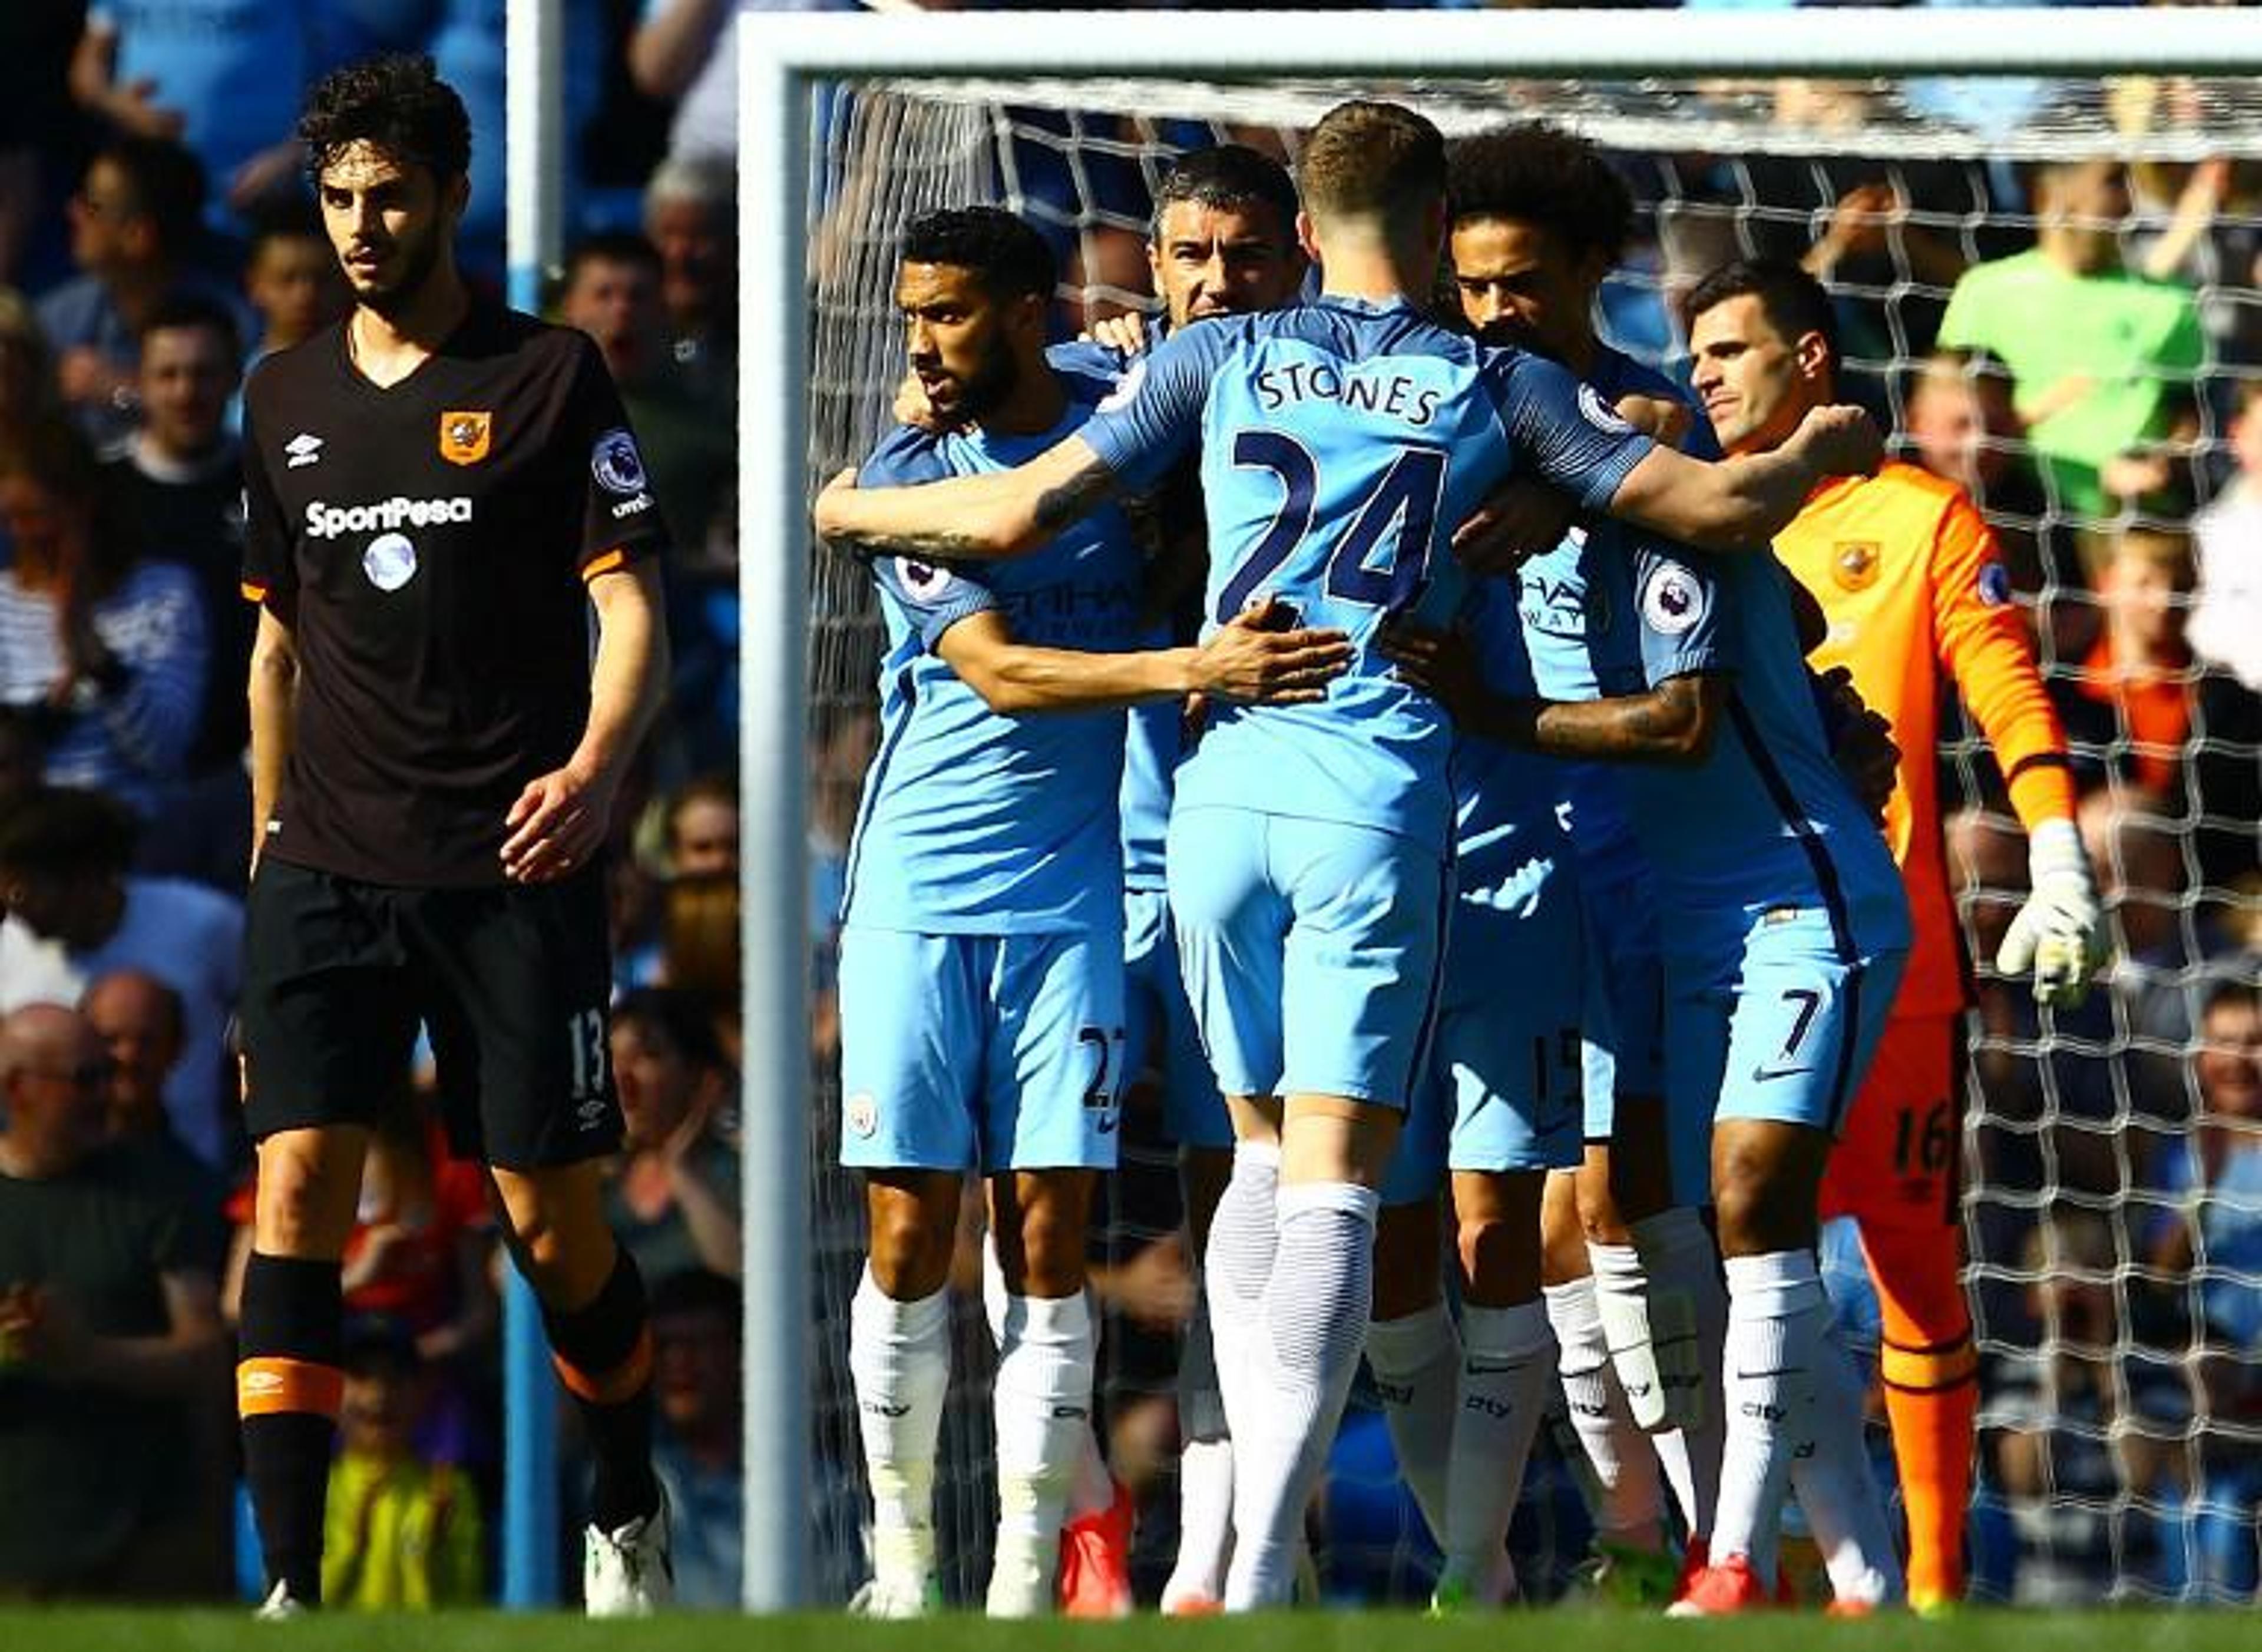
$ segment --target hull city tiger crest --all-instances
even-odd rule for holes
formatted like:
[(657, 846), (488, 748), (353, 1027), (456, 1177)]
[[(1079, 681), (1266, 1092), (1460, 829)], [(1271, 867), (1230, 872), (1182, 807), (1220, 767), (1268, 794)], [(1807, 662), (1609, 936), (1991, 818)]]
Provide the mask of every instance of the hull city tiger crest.
[(486, 411), (449, 410), (440, 413), (438, 424), (438, 449), (441, 456), (454, 464), (469, 466), (485, 459), (490, 452), (493, 413)]
[(1874, 583), (1877, 575), (1881, 548), (1876, 541), (1838, 542), (1834, 546), (1831, 565), (1833, 578), (1841, 587), (1849, 592), (1856, 592), (1865, 589)]

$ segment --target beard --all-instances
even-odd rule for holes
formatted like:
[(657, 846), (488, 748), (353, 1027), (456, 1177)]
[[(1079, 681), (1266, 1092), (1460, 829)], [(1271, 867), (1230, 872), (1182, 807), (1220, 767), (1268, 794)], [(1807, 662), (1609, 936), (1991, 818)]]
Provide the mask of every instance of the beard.
[(1004, 404), (1018, 386), (1019, 377), (1016, 362), (1010, 352), (1002, 348), (983, 359), (971, 374), (958, 381), (957, 393), (946, 410), (955, 420), (969, 423), (979, 422), (984, 416)]
[(389, 321), (396, 320), (412, 306), (429, 284), (440, 261), (443, 231), (437, 224), (416, 239), (401, 239), (397, 244), (400, 264), (399, 273), (389, 280), (355, 289), (356, 301)]

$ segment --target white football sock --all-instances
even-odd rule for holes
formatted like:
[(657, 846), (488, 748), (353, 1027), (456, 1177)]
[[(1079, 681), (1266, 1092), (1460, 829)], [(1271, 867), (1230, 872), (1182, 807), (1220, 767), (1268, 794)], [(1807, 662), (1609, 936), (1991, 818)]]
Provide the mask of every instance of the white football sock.
[(1558, 1368), (1568, 1416), (1592, 1476), (1597, 1534), (1609, 1541), (1649, 1551), (1661, 1547), (1663, 1508), (1658, 1454), (1653, 1437), (1636, 1427), (1610, 1363), (1590, 1277), (1545, 1288), (1543, 1296), (1559, 1349)]
[(1279, 1242), (1252, 1358), (1255, 1392), (1262, 1397), (1249, 1417), (1232, 1415), (1235, 1462), (1235, 1548), (1228, 1569), (1225, 1604), (1229, 1612), (1286, 1605), (1292, 1597), (1304, 1514), (1324, 1464), (1359, 1360), (1372, 1306), (1372, 1245), (1379, 1201), (1375, 1191), (1347, 1182), (1286, 1185), (1278, 1190)]
[(1670, 1351), (1660, 1354), (1660, 1375), (1668, 1385), (1668, 1404), (1684, 1406), (1696, 1416), (1671, 1445), (1660, 1447), (1690, 1534), (1707, 1536), (1718, 1498), (1725, 1433), (1725, 1407), (1720, 1387), (1728, 1308), (1717, 1246), (1697, 1211), (1682, 1206), (1632, 1224), (1632, 1232), (1651, 1280), (1653, 1332), (1660, 1311), (1674, 1327), (1657, 1333), (1669, 1341), (1691, 1332), (1699, 1387), (1676, 1390), (1682, 1355)]
[(849, 1361), (867, 1468), (874, 1500), (874, 1559), (876, 1579), (882, 1590), (918, 1598), (935, 1570), (933, 1496), (937, 1443), (950, 1367), (947, 1290), (911, 1302), (897, 1302), (881, 1291), (868, 1268), (852, 1302)]
[(1186, 1600), (1221, 1601), (1231, 1536), (1233, 1466), (1213, 1346), (1207, 1288), (1199, 1290), (1180, 1347), (1178, 1391), (1181, 1452), (1178, 1468), (1180, 1519), (1178, 1547), (1173, 1569), (1163, 1591), (1162, 1607), (1167, 1613)]
[(1543, 1306), (1535, 1300), (1504, 1309), (1468, 1306), (1463, 1310), (1459, 1397), (1452, 1444), (1443, 1591), (1457, 1584), (1478, 1604), (1498, 1605), (1516, 1593), (1515, 1572), (1505, 1550), (1508, 1530), (1522, 1487), (1530, 1450), (1545, 1411), (1557, 1362), (1554, 1341)]
[(1236, 1143), (1232, 1172), (1212, 1218), (1203, 1269), (1215, 1374), (1229, 1433), (1237, 1434), (1243, 1415), (1263, 1410), (1267, 1401), (1261, 1390), (1252, 1392), (1250, 1366), (1258, 1338), (1264, 1295), (1272, 1272), (1279, 1239), (1278, 1195), (1279, 1153), (1277, 1144)]
[(1668, 1418), (1666, 1390), (1658, 1365), (1652, 1325), (1648, 1277), (1634, 1246), (1589, 1241), (1587, 1247), (1592, 1266), (1596, 1303), (1610, 1357), (1636, 1425), (1653, 1433), (1673, 1426)]
[(1448, 1307), (1441, 1301), (1409, 1316), (1370, 1323), (1365, 1352), (1401, 1473), (1415, 1498), (1433, 1541), (1442, 1548), (1446, 1541), (1447, 1463), (1454, 1449), (1461, 1354), (1460, 1341)]
[[(1106, 1510), (1113, 1503), (1113, 1483), (1097, 1435), (1097, 1410), (1094, 1406), (1094, 1427), (1089, 1432), (1079, 1456), (1064, 1516), (1070, 1521)], [(982, 1246), (984, 1314), (993, 1347), (1003, 1352), (1006, 1316), (1012, 1296), (1005, 1276), (992, 1233)]]
[(1790, 1481), (1823, 1558), (1835, 1599), (1872, 1605), (1897, 1603), (1905, 1597), (1905, 1584), (1883, 1501), (1872, 1472), (1863, 1437), (1863, 1393), (1852, 1365), (1841, 1348), (1826, 1338), (1817, 1348), (1811, 1448), (1794, 1457)]
[(1026, 1617), (1050, 1611), (1066, 1504), (1080, 1457), (1091, 1442), (1091, 1406), (1095, 1350), (1092, 1323), (1085, 1295), (1079, 1292), (1059, 1299), (1009, 1297), (993, 1394), (999, 1515), (996, 1561), (986, 1603), (990, 1616)]
[(1816, 1365), (1829, 1311), (1811, 1252), (1790, 1251), (1729, 1258), (1725, 1263), (1729, 1305), (1724, 1379), (1728, 1416), (1722, 1479), (1710, 1547), (1713, 1563), (1744, 1555), (1764, 1589), (1773, 1589), (1776, 1537), (1794, 1451), (1811, 1438)]

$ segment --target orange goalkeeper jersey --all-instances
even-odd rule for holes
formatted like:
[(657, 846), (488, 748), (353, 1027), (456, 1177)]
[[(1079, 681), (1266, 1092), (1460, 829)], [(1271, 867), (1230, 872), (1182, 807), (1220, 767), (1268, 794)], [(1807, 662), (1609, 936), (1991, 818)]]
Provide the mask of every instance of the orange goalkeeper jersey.
[(1963, 489), (1920, 468), (1894, 461), (1872, 478), (1840, 479), (1822, 485), (1774, 544), (1783, 564), (1818, 598), (1830, 622), (1827, 639), (1811, 658), (1817, 671), (1846, 664), (1863, 700), (1889, 720), (1902, 756), (1898, 783), (1886, 811), (1885, 833), (1905, 880), (1916, 941), (1894, 1009), (1897, 1016), (1954, 1013), (1967, 998), (1959, 935), (1944, 865), (1935, 771), (1942, 669), (1953, 679), (1994, 751), (2022, 824), (2072, 816), (2074, 801), (2063, 729), (2040, 681), (2025, 625), (1991, 531)]

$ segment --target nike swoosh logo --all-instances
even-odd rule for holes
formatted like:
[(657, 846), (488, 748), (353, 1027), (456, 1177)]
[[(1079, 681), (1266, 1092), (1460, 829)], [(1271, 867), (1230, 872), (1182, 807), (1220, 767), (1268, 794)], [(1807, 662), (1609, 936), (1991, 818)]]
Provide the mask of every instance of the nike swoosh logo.
[(1811, 1075), (1813, 1071), (1812, 1067), (1790, 1067), (1771, 1070), (1755, 1067), (1752, 1074), (1753, 1082), (1765, 1083), (1785, 1078)]
[(1757, 1371), (1746, 1371), (1739, 1368), (1735, 1374), (1738, 1380), (1753, 1381), (1777, 1377), (1805, 1375), (1805, 1368), (1780, 1368), (1776, 1369)]

